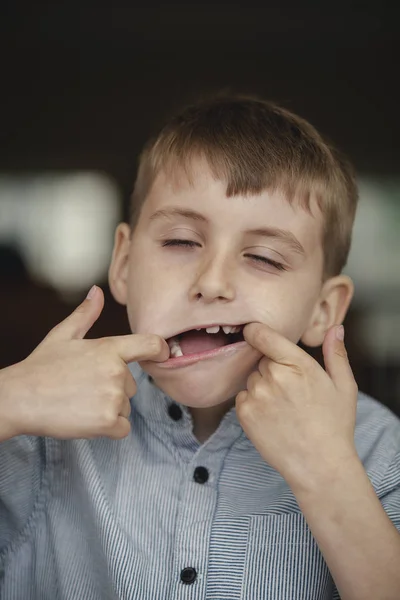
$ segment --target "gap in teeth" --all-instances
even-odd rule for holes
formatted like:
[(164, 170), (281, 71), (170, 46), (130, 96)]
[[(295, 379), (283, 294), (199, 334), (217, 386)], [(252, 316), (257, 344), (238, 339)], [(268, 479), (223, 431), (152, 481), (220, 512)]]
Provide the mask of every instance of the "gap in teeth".
[(216, 326), (208, 327), (206, 328), (206, 332), (210, 334), (215, 334), (219, 332), (219, 331), (221, 327), (225, 334), (232, 334), (237, 333), (241, 330), (241, 326), (231, 326), (226, 325), (222, 326)]

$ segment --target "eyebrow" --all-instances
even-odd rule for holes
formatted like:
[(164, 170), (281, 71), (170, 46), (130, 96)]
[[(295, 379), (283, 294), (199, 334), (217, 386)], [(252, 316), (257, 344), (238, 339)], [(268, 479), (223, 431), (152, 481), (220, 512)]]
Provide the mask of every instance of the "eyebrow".
[(292, 248), (296, 252), (300, 254), (305, 255), (306, 254), (304, 248), (294, 234), (289, 231), (273, 227), (267, 227), (263, 228), (259, 228), (245, 231), (245, 233), (260, 237), (273, 238), (280, 240)]
[[(292, 232), (273, 227), (265, 227), (261, 228), (251, 229), (245, 231), (244, 233), (260, 237), (272, 238), (280, 240), (292, 248), (297, 253), (305, 255), (305, 251), (302, 245)], [(150, 222), (162, 218), (169, 218), (178, 216), (195, 221), (205, 223), (209, 223), (209, 220), (205, 216), (198, 212), (191, 209), (177, 208), (163, 209), (158, 210), (150, 216)]]
[(175, 216), (179, 216), (201, 222), (208, 223), (208, 219), (200, 213), (191, 209), (175, 208), (170, 209), (162, 209), (158, 210), (150, 216), (150, 221), (152, 221), (161, 218), (170, 218)]

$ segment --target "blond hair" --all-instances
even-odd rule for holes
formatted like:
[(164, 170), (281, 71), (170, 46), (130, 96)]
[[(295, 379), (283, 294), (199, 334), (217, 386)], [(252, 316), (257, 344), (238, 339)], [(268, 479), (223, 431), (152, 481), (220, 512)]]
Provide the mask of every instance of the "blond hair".
[(171, 175), (176, 167), (183, 168), (189, 180), (194, 158), (205, 158), (215, 179), (226, 181), (226, 196), (258, 194), (264, 191), (282, 191), (290, 203), (296, 200), (309, 211), (311, 197), (315, 197), (323, 216), (323, 228), (324, 278), (340, 274), (347, 261), (358, 197), (354, 171), (348, 161), (326, 142), (311, 124), (287, 110), (267, 101), (254, 97), (231, 95), (217, 97), (189, 106), (168, 121), (158, 134), (146, 144), (140, 157), (138, 173), (131, 201), (130, 222), (133, 230), (137, 222), (143, 203), (155, 179), (162, 169)]

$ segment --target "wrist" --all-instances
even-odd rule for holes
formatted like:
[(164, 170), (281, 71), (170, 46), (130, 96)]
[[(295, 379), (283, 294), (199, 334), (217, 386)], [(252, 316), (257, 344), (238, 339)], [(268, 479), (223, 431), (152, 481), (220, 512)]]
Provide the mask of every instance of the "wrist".
[(296, 497), (301, 496), (311, 496), (329, 490), (352, 473), (358, 473), (360, 468), (363, 469), (363, 466), (358, 455), (354, 444), (350, 444), (339, 447), (338, 446), (330, 453), (325, 457), (321, 455), (311, 464), (305, 465), (294, 474), (293, 473), (288, 483)]
[(1, 442), (21, 434), (20, 421), (18, 414), (18, 405), (21, 398), (21, 394), (18, 390), (19, 386), (18, 365), (21, 363), (18, 363), (5, 368), (0, 369), (0, 442)]

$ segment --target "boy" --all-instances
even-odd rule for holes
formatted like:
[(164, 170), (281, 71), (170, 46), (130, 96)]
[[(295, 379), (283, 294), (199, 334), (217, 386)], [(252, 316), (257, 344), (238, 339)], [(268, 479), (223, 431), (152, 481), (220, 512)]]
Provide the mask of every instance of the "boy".
[[(340, 274), (348, 254), (358, 192), (350, 168), (307, 122), (265, 101), (244, 97), (227, 97), (190, 107), (169, 122), (143, 151), (133, 196), (131, 222), (118, 225), (109, 275), (110, 286), (115, 299), (126, 306), (133, 335), (97, 340), (82, 339), (101, 312), (104, 300), (100, 288), (93, 287), (85, 303), (50, 333), (28, 359), (1, 372), (0, 519), (1, 599), (25, 599), (252, 599), (300, 600), (342, 598), (347, 600), (400, 598), (400, 446), (400, 421), (386, 408), (358, 393), (343, 345), (343, 321), (353, 293), (351, 279)], [(323, 345), (326, 372), (296, 345), (300, 339), (308, 346)]]

